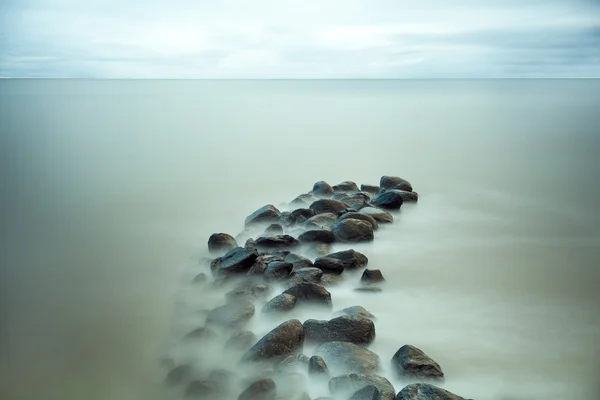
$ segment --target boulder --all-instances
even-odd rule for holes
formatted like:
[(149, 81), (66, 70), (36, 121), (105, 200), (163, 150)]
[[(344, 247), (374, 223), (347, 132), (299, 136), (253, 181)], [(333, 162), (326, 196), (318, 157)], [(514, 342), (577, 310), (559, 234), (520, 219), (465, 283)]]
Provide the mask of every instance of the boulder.
[(371, 216), (373, 218), (379, 223), (393, 223), (393, 216), (389, 213), (385, 211), (378, 208), (372, 207), (365, 207), (360, 210), (359, 213)]
[(267, 378), (256, 381), (248, 387), (239, 395), (238, 400), (275, 400), (277, 394), (275, 382), (271, 379)]
[(265, 224), (278, 223), (281, 213), (275, 206), (271, 205), (265, 205), (248, 216), (245, 221), (245, 226), (248, 227), (252, 225), (261, 224)]
[(320, 198), (326, 197), (330, 197), (334, 194), (334, 190), (331, 185), (324, 181), (319, 181), (315, 183), (314, 183), (312, 191), (313, 195)]
[(321, 213), (323, 214), (318, 214), (312, 217), (305, 221), (304, 226), (307, 229), (317, 229), (328, 228), (333, 227), (338, 219), (337, 214), (331, 213)]
[(394, 176), (382, 176), (380, 180), (380, 187), (383, 189), (391, 189), (397, 186), (397, 185), (404, 184), (406, 189), (403, 190), (413, 191), (412, 186), (407, 180), (406, 180), (402, 178)]
[(312, 257), (322, 257), (330, 253), (332, 248), (331, 244), (323, 243), (313, 243), (308, 245), (306, 249), (306, 253)]
[(283, 280), (289, 277), (291, 273), (293, 268), (293, 264), (288, 262), (282, 261), (274, 261), (269, 263), (265, 271), (264, 270), (264, 275), (267, 280)]
[(405, 191), (408, 192), (412, 192), (412, 186), (406, 181), (404, 181), (394, 186), (392, 189), (397, 190)]
[(249, 300), (254, 300), (261, 299), (269, 295), (270, 291), (270, 287), (262, 283), (258, 283), (251, 281), (246, 281), (240, 285), (225, 294), (225, 298), (227, 302), (232, 302), (246, 299)]
[(331, 319), (330, 321), (310, 319), (305, 321), (303, 325), (305, 330), (306, 340), (314, 342), (347, 342), (362, 345), (370, 344), (375, 338), (375, 326), (372, 320), (359, 317), (352, 317), (346, 315)]
[(255, 308), (253, 303), (249, 301), (235, 301), (216, 308), (210, 311), (206, 320), (206, 324), (209, 325), (230, 328), (240, 328), (251, 319), (255, 312)]
[(315, 212), (315, 214), (334, 213), (337, 217), (337, 214), (351, 207), (347, 204), (338, 200), (328, 199), (321, 199), (312, 203), (309, 208)]
[(398, 377), (407, 377), (413, 379), (425, 380), (442, 381), (444, 380), (444, 375), (439, 365), (421, 350), (411, 345), (404, 345), (395, 353), (391, 361), (392, 367)]
[(265, 236), (277, 235), (281, 235), (284, 233), (283, 228), (280, 224), (271, 224), (266, 228), (264, 232)]
[(322, 357), (334, 376), (351, 373), (373, 373), (379, 371), (381, 367), (381, 362), (379, 356), (373, 352), (361, 346), (352, 343), (344, 342), (326, 342), (315, 349), (314, 354)]
[(260, 237), (255, 241), (255, 246), (259, 249), (267, 249), (288, 248), (296, 247), (299, 243), (299, 241), (293, 237), (289, 235), (274, 235), (276, 236)]
[(334, 258), (342, 261), (344, 265), (344, 269), (355, 269), (365, 267), (368, 263), (368, 258), (363, 254), (352, 249), (350, 249), (329, 254), (325, 257)]
[(242, 357), (241, 362), (245, 363), (250, 362), (270, 361), (275, 363), (280, 361), (291, 355), (296, 356), (302, 353), (305, 335), (303, 326), (300, 321), (296, 319), (292, 319), (284, 322), (272, 330), (262, 338)]
[(316, 200), (317, 200), (317, 197), (309, 193), (307, 194), (302, 194), (298, 196), (290, 202), (289, 207), (292, 208), (304, 208), (308, 206)]
[(318, 284), (308, 282), (304, 282), (295, 285), (289, 288), (284, 292), (292, 295), (296, 297), (298, 301), (307, 304), (325, 306), (329, 308), (332, 307), (331, 294), (322, 286)]
[[(280, 218), (280, 223), (284, 226), (289, 227), (293, 227), (304, 222), (315, 215), (314, 211), (308, 208), (300, 208), (296, 209), (289, 213), (282, 214)], [(312, 203), (312, 201), (307, 204), (308, 205)]]
[(345, 181), (333, 186), (333, 190), (336, 192), (340, 192), (340, 191), (344, 192), (353, 191), (359, 191), (358, 185), (354, 182), (350, 181)]
[(400, 193), (399, 194), (402, 198), (403, 202), (417, 202), (418, 200), (418, 193), (410, 191), (395, 189), (392, 191)]
[(257, 337), (253, 332), (249, 331), (245, 331), (232, 335), (226, 342), (224, 348), (225, 350), (232, 351), (247, 352), (257, 341)]
[(377, 387), (373, 385), (369, 385), (355, 392), (349, 400), (381, 400), (385, 398), (381, 391)]
[(228, 234), (224, 233), (214, 233), (209, 237), (208, 244), (208, 249), (211, 254), (221, 254), (225, 253), (230, 250), (239, 247), (234, 237)]
[(373, 226), (367, 222), (355, 219), (346, 219), (337, 222), (333, 229), (333, 233), (337, 241), (344, 242), (363, 242), (372, 241), (374, 238)]
[(315, 243), (313, 242), (322, 243), (334, 243), (335, 239), (332, 231), (324, 229), (319, 229), (315, 230), (309, 230), (301, 234), (298, 238), (301, 243)]
[(360, 190), (371, 194), (376, 194), (379, 192), (380, 188), (379, 186), (365, 184), (361, 184)]
[(293, 269), (294, 271), (300, 269), (313, 267), (313, 264), (311, 260), (307, 258), (294, 253), (289, 253), (284, 259), (284, 261), (289, 262), (293, 264)]
[(246, 273), (254, 264), (259, 255), (256, 249), (251, 249), (238, 247), (229, 251), (222, 257), (215, 259), (211, 265), (211, 270), (218, 276), (233, 274), (239, 274)]
[(346, 375), (338, 376), (331, 379), (329, 383), (330, 392), (335, 396), (346, 395), (351, 394), (363, 389), (368, 386), (374, 386), (379, 392), (379, 399), (384, 400), (395, 400), (395, 390), (392, 384), (385, 378), (378, 375), (358, 373), (352, 373)]
[(292, 274), (292, 280), (295, 284), (304, 282), (319, 283), (323, 275), (323, 271), (321, 269), (313, 267), (306, 268), (302, 268), (295, 270)]
[(395, 400), (465, 400), (464, 398), (448, 391), (430, 384), (422, 383), (414, 383), (405, 387), (396, 395)]
[(195, 380), (190, 383), (186, 389), (184, 397), (189, 398), (209, 398), (213, 396), (219, 392), (219, 389), (216, 383), (211, 381), (205, 380)]
[(366, 203), (369, 199), (369, 198), (359, 193), (350, 196), (346, 196), (339, 200), (342, 202), (346, 204), (353, 210), (359, 210), (364, 207), (365, 207)]
[(233, 383), (236, 377), (235, 373), (223, 369), (213, 370), (210, 374), (208, 380), (215, 383), (219, 391), (219, 393), (224, 394), (230, 392), (231, 388), (233, 387)]
[(389, 190), (376, 196), (371, 202), (375, 206), (380, 208), (392, 210), (399, 210), (403, 203), (403, 199), (400, 191), (394, 190)]
[(364, 308), (365, 307), (359, 306), (353, 306), (344, 309), (337, 313), (339, 314), (348, 315), (353, 317), (357, 317), (371, 319), (375, 319), (375, 316)]
[(182, 365), (174, 368), (170, 370), (166, 377), (165, 382), (168, 385), (176, 385), (188, 380), (192, 378), (193, 369), (188, 365)]
[(271, 262), (273, 257), (266, 255), (259, 255), (250, 269), (246, 274), (248, 276), (258, 275), (262, 275), (265, 271), (267, 268), (269, 262)]
[(309, 375), (321, 377), (325, 377), (329, 378), (331, 374), (325, 362), (322, 357), (314, 355), (309, 360), (308, 371)]
[(314, 267), (319, 269), (325, 273), (341, 274), (344, 270), (344, 262), (336, 258), (330, 257), (322, 257), (316, 259), (314, 263)]
[(340, 221), (347, 219), (356, 219), (364, 221), (370, 223), (372, 226), (373, 230), (377, 230), (378, 228), (378, 224), (376, 220), (371, 216), (366, 214), (362, 214), (359, 212), (349, 212), (340, 216), (338, 219)]
[(343, 279), (341, 274), (333, 273), (325, 273), (321, 278), (321, 284), (326, 287), (335, 286), (343, 282)]
[(371, 269), (365, 269), (361, 277), (361, 281), (365, 283), (377, 283), (382, 282), (385, 280), (383, 276), (381, 271), (378, 269), (369, 270)]
[(276, 296), (269, 301), (264, 306), (262, 310), (263, 313), (274, 313), (285, 312), (290, 310), (294, 308), (296, 304), (296, 297), (290, 294), (284, 293)]

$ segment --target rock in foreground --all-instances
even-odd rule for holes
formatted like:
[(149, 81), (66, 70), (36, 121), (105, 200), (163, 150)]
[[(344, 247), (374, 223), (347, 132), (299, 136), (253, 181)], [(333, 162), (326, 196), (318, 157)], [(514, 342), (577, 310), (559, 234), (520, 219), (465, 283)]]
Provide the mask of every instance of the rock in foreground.
[(282, 360), (289, 356), (296, 356), (302, 353), (305, 336), (303, 326), (299, 320), (293, 319), (282, 323), (262, 338), (242, 357), (241, 362), (257, 362), (266, 361), (277, 362)]
[(374, 237), (373, 227), (370, 223), (356, 219), (346, 219), (337, 222), (333, 229), (333, 233), (336, 240), (342, 242), (365, 242), (372, 241)]
[(352, 374), (339, 376), (330, 380), (329, 385), (332, 394), (337, 395), (346, 395), (354, 393), (368, 386), (373, 386), (378, 390), (380, 399), (385, 400), (395, 400), (395, 390), (392, 384), (385, 378), (378, 375), (370, 374), (354, 373)]
[(444, 375), (439, 365), (421, 350), (411, 345), (404, 345), (396, 352), (392, 359), (392, 366), (398, 377), (407, 377), (417, 379), (434, 380), (441, 381), (444, 379)]
[(262, 379), (253, 383), (246, 389), (242, 392), (238, 398), (238, 400), (275, 400), (277, 392), (275, 382), (271, 379)]
[(220, 254), (225, 253), (230, 250), (239, 247), (234, 237), (228, 234), (224, 233), (214, 233), (209, 237), (208, 244), (208, 249), (211, 254)]
[(338, 200), (328, 199), (321, 199), (312, 203), (309, 208), (315, 212), (315, 214), (331, 213), (336, 214), (349, 208), (349, 205), (345, 203)]
[(413, 189), (411, 184), (405, 179), (395, 176), (382, 176), (380, 180), (380, 187), (383, 189), (391, 189), (401, 184), (404, 189), (405, 190), (412, 191)]
[(354, 269), (365, 267), (368, 263), (368, 258), (363, 254), (352, 249), (341, 251), (334, 253), (329, 254), (325, 257), (334, 258), (339, 260), (343, 262), (344, 268), (349, 270)]
[(262, 310), (263, 313), (276, 313), (290, 311), (295, 307), (296, 303), (296, 297), (287, 293), (283, 293), (271, 299), (268, 303), (266, 303)]
[(462, 397), (454, 394), (444, 389), (425, 383), (414, 383), (416, 384), (411, 384), (403, 388), (396, 396), (395, 400), (466, 400)]
[(325, 306), (330, 308), (332, 307), (331, 294), (322, 286), (314, 283), (304, 282), (295, 285), (286, 290), (284, 293), (290, 294), (296, 297), (298, 301), (308, 304)]
[(215, 259), (211, 265), (211, 270), (217, 274), (215, 275), (225, 275), (237, 273), (246, 273), (254, 264), (258, 256), (258, 252), (254, 249), (238, 247), (229, 251), (222, 257)]
[(305, 321), (303, 325), (305, 330), (306, 340), (316, 342), (347, 342), (362, 345), (370, 344), (375, 338), (375, 324), (369, 319), (357, 317), (345, 316), (341, 316), (328, 321), (311, 319)]
[(371, 351), (365, 348), (355, 344), (346, 342), (328, 342), (321, 345), (315, 350), (315, 354), (323, 358), (333, 375), (338, 375), (352, 373), (372, 373), (377, 372), (380, 368), (380, 359), (378, 355)]

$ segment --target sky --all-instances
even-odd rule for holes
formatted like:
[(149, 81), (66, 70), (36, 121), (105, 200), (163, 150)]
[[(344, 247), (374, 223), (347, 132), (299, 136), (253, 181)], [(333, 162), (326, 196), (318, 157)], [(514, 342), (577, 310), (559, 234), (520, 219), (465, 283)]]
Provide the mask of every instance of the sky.
[(600, 77), (600, 0), (318, 0), (164, 0), (2, 0), (0, 4), (0, 77), (74, 78), (380, 78), (537, 78)]

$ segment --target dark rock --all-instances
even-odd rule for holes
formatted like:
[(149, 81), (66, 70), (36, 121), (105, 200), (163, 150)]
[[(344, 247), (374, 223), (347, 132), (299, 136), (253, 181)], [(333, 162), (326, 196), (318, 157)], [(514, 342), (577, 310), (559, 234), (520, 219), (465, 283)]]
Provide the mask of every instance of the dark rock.
[(244, 248), (251, 250), (251, 251), (255, 249), (255, 242), (253, 238), (248, 238), (245, 243)]
[(312, 356), (309, 360), (308, 371), (309, 375), (321, 377), (325, 377), (329, 378), (331, 374), (325, 362), (322, 357), (318, 356)]
[(361, 277), (361, 281), (367, 283), (377, 283), (382, 282), (385, 280), (383, 276), (381, 271), (378, 269), (371, 270), (366, 268)]
[(216, 308), (211, 311), (208, 315), (206, 322), (207, 325), (212, 325), (230, 328), (239, 328), (251, 319), (255, 312), (255, 308), (253, 303), (248, 301), (235, 301)]
[(400, 191), (394, 190), (389, 190), (376, 196), (371, 202), (374, 205), (380, 208), (392, 210), (399, 210), (403, 203), (403, 199)]
[(355, 219), (345, 219), (337, 222), (333, 229), (333, 233), (337, 241), (344, 242), (361, 242), (372, 241), (374, 238), (374, 232), (371, 224), (367, 222)]
[(383, 210), (373, 207), (365, 207), (360, 210), (359, 213), (371, 216), (373, 218), (379, 223), (393, 223), (393, 216), (389, 213)]
[(203, 283), (207, 282), (208, 278), (208, 277), (205, 273), (201, 273), (197, 275), (196, 276), (193, 280), (192, 283), (196, 284)]
[(328, 199), (321, 199), (312, 203), (309, 208), (317, 214), (331, 213), (336, 215), (340, 212), (350, 208), (349, 205), (338, 200)]
[(282, 226), (279, 224), (270, 224), (265, 230), (264, 234), (268, 236), (273, 235), (280, 235), (284, 233)]
[(439, 365), (421, 350), (411, 345), (404, 345), (396, 352), (392, 359), (392, 366), (394, 370), (399, 377), (407, 377), (413, 379), (443, 381), (444, 375)]
[(377, 194), (380, 189), (380, 187), (378, 186), (365, 184), (361, 184), (360, 190), (365, 192), (373, 194)]
[(348, 205), (351, 209), (355, 210), (359, 210), (364, 207), (365, 207), (366, 201), (370, 199), (368, 198), (367, 198), (361, 194), (353, 194), (355, 195), (343, 197), (340, 201)]
[(337, 215), (333, 213), (323, 213), (314, 216), (308, 219), (303, 225), (308, 229), (316, 229), (329, 228), (334, 226), (338, 219)]
[(246, 227), (257, 224), (264, 224), (277, 223), (281, 214), (281, 212), (274, 206), (269, 204), (262, 207), (251, 214), (246, 218), (245, 223)]
[(323, 181), (317, 181), (313, 186), (312, 193), (317, 197), (331, 197), (334, 193), (334, 189), (327, 182)]
[(219, 389), (216, 383), (210, 381), (196, 380), (190, 383), (185, 392), (185, 398), (208, 398), (218, 393)]
[(369, 385), (355, 392), (349, 400), (380, 400), (384, 399), (384, 398), (381, 392), (377, 387), (373, 385)]
[(305, 321), (303, 325), (305, 330), (306, 340), (314, 342), (347, 342), (362, 345), (370, 344), (375, 338), (375, 325), (370, 319), (347, 316), (347, 315), (332, 319), (328, 321), (311, 319)]
[(297, 283), (306, 282), (319, 283), (323, 275), (323, 271), (321, 269), (313, 267), (303, 268), (296, 270), (292, 273), (292, 279)]
[(309, 304), (315, 304), (330, 307), (332, 306), (331, 295), (323, 286), (313, 283), (306, 282), (297, 284), (289, 288), (284, 292), (292, 295), (296, 297), (298, 301)]
[[(292, 212), (281, 216), (280, 221), (282, 225), (288, 227), (292, 227), (303, 223), (307, 220), (315, 215), (314, 211), (308, 208), (300, 208), (292, 211)], [(312, 201), (307, 204), (308, 205), (312, 203)]]
[(391, 191), (398, 192), (404, 203), (405, 202), (417, 202), (418, 200), (418, 193), (410, 191), (395, 189)]
[(335, 286), (339, 284), (343, 281), (342, 275), (340, 274), (336, 274), (328, 273), (323, 275), (321, 278), (321, 284), (326, 287)]
[(375, 319), (375, 316), (364, 308), (365, 307), (359, 306), (354, 306), (343, 309), (340, 313), (354, 317), (357, 317), (371, 319)]
[(284, 261), (293, 263), (293, 271), (300, 269), (313, 267), (313, 262), (309, 259), (294, 253), (291, 253), (285, 257)]
[(406, 180), (402, 178), (393, 176), (382, 176), (380, 180), (380, 187), (383, 189), (391, 189), (401, 184), (405, 185), (405, 189), (402, 190), (405, 190), (412, 191), (413, 189), (411, 184)]
[(340, 216), (338, 219), (340, 221), (347, 219), (356, 219), (361, 220), (367, 222), (371, 224), (374, 230), (378, 230), (378, 224), (376, 220), (371, 216), (366, 214), (362, 214), (358, 212), (350, 212)]
[(210, 253), (215, 254), (220, 254), (225, 253), (230, 250), (239, 246), (236, 241), (231, 235), (224, 233), (214, 233), (209, 237), (208, 244), (208, 248)]
[(361, 346), (352, 343), (344, 342), (326, 342), (318, 347), (314, 353), (322, 357), (334, 376), (350, 373), (371, 373), (379, 371), (381, 363), (378, 355), (371, 351)]
[(414, 383), (405, 387), (396, 395), (395, 400), (465, 400), (464, 398), (448, 391), (430, 384), (422, 383)]
[(248, 281), (243, 283), (234, 289), (226, 293), (225, 294), (226, 301), (229, 302), (237, 301), (246, 299), (249, 300), (255, 300), (263, 298), (269, 295), (271, 289), (267, 285), (260, 283), (255, 283), (251, 281)]
[(391, 189), (395, 190), (399, 190), (403, 191), (412, 192), (412, 187), (409, 182), (404, 181), (392, 187)]
[(377, 293), (382, 291), (382, 289), (378, 287), (358, 287), (360, 288), (355, 288), (354, 291), (370, 293)]
[(249, 331), (244, 331), (234, 335), (229, 338), (225, 344), (224, 349), (228, 350), (238, 351), (246, 353), (257, 341), (257, 337), (253, 332)]
[(305, 333), (301, 322), (296, 319), (285, 321), (275, 328), (257, 342), (241, 359), (242, 362), (250, 362), (267, 361), (278, 362), (291, 355), (296, 356), (302, 353)]
[(266, 313), (270, 313), (285, 312), (290, 310), (294, 308), (296, 304), (296, 297), (290, 294), (284, 293), (276, 296), (264, 305), (262, 312)]
[(182, 365), (174, 368), (169, 371), (165, 380), (165, 383), (169, 385), (176, 385), (188, 380), (192, 377), (192, 370), (191, 366), (187, 365)]
[(333, 243), (335, 240), (333, 233), (329, 230), (323, 229), (317, 230), (310, 230), (303, 233), (298, 238), (300, 242), (305, 243), (311, 243), (315, 242), (324, 243)]
[(377, 375), (358, 373), (353, 373), (351, 374), (334, 377), (330, 380), (329, 385), (330, 390), (333, 395), (341, 395), (354, 393), (368, 386), (374, 386), (379, 392), (380, 400), (395, 400), (395, 391), (393, 385), (385, 378)]
[(269, 263), (267, 268), (264, 273), (265, 278), (268, 280), (282, 280), (287, 278), (290, 274), (293, 268), (293, 264), (288, 262), (280, 261), (275, 261), (270, 263)]
[(247, 388), (239, 395), (238, 400), (275, 400), (277, 394), (275, 382), (271, 379), (262, 379), (253, 383)]
[(344, 265), (344, 269), (355, 269), (365, 267), (368, 263), (368, 258), (363, 254), (352, 249), (341, 251), (334, 253), (329, 254), (325, 257), (334, 258), (342, 261)]
[(349, 196), (349, 194), (345, 192), (336, 192), (332, 197), (332, 199), (336, 200), (340, 200), (345, 197)]
[(317, 199), (316, 197), (309, 193), (310, 194), (302, 194), (298, 196), (293, 200), (289, 203), (290, 208), (298, 207), (301, 208), (307, 207), (309, 205)]
[(345, 181), (333, 186), (333, 190), (336, 192), (343, 191), (359, 191), (358, 185), (354, 182), (350, 181)]
[(254, 249), (250, 249), (238, 247), (229, 251), (222, 257), (217, 258), (214, 262), (214, 265), (211, 264), (211, 270), (215, 271), (217, 275), (225, 275), (239, 273), (246, 273), (251, 268), (258, 257), (258, 252)]
[(204, 327), (200, 327), (190, 332), (184, 336), (184, 340), (202, 340), (211, 341), (217, 339), (218, 335), (212, 330), (208, 328)]
[(257, 259), (255, 261), (253, 265), (247, 273), (246, 275), (250, 276), (255, 275), (262, 275), (265, 271), (267, 268), (269, 262), (271, 261), (272, 257), (270, 257), (263, 255), (259, 255)]
[(274, 235), (276, 236), (262, 237), (258, 238), (255, 242), (256, 247), (259, 249), (288, 248), (294, 247), (300, 244), (298, 240), (289, 235)]
[(316, 259), (314, 263), (314, 267), (319, 269), (323, 271), (323, 273), (328, 273), (339, 274), (343, 273), (344, 269), (344, 263), (340, 260), (336, 258), (330, 257), (322, 257)]

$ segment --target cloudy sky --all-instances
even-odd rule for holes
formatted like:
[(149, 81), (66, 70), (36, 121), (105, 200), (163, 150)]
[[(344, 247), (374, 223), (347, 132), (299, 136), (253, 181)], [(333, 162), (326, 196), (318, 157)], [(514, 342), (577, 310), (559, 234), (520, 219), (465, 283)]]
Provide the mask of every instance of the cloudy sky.
[(2, 0), (0, 6), (0, 76), (9, 77), (106, 78), (433, 78), (540, 77), (600, 77), (600, 0), (262, 0)]

